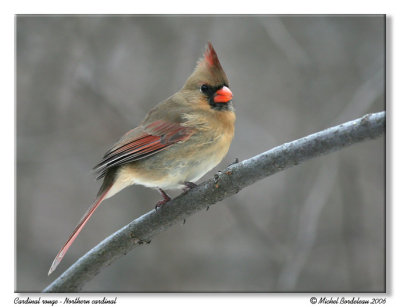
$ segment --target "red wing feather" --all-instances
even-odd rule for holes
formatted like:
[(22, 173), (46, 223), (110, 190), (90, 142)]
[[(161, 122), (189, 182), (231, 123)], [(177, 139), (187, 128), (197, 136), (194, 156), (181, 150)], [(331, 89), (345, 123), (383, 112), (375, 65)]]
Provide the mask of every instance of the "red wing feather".
[[(193, 134), (193, 130), (176, 123), (172, 123), (159, 120), (144, 127), (143, 132), (141, 133), (134, 133), (136, 129), (129, 132), (110, 150), (105, 155), (99, 164), (95, 166), (96, 171), (99, 172), (98, 178), (103, 177), (108, 169), (148, 157), (160, 151), (177, 142), (186, 140)], [(129, 137), (130, 132), (135, 136)]]

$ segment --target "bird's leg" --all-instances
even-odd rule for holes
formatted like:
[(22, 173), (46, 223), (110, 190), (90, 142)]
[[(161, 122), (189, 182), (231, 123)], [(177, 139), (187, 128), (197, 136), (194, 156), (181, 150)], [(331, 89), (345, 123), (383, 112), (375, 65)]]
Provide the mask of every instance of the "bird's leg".
[(158, 188), (159, 191), (163, 198), (162, 200), (158, 201), (155, 207), (155, 211), (156, 210), (160, 207), (164, 205), (166, 203), (171, 200), (170, 196), (163, 190), (160, 188)]
[(194, 182), (185, 181), (183, 184), (186, 186), (183, 189), (184, 193), (186, 193), (193, 188), (197, 187), (197, 184), (193, 183)]

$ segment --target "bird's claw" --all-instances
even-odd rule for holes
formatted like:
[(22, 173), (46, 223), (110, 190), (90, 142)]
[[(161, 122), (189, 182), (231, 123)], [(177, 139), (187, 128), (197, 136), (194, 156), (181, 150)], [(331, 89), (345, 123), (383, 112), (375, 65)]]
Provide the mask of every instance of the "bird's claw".
[(186, 181), (184, 183), (185, 187), (183, 188), (183, 192), (186, 193), (190, 190), (198, 186), (198, 185), (192, 182)]
[(163, 199), (157, 202), (155, 208), (156, 212), (157, 210), (157, 209), (161, 207), (169, 201), (171, 200), (170, 196), (163, 190), (159, 188), (160, 189), (158, 189), (163, 198)]

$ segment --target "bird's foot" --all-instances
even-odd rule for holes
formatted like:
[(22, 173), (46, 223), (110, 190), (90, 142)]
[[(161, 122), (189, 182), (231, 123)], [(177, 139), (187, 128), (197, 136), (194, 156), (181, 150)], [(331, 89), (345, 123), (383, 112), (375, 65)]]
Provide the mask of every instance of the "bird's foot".
[(192, 182), (186, 181), (184, 183), (185, 187), (183, 188), (183, 192), (186, 193), (190, 190), (198, 186), (198, 185)]
[(163, 198), (163, 199), (157, 202), (155, 207), (155, 211), (156, 210), (160, 207), (167, 203), (167, 202), (171, 200), (170, 196), (163, 190), (160, 188), (158, 189)]

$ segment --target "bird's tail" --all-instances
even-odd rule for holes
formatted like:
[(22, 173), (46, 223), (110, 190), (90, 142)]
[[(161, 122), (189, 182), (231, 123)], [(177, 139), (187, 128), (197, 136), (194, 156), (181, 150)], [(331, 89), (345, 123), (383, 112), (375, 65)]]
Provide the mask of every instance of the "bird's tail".
[(48, 275), (50, 275), (56, 268), (59, 264), (63, 258), (65, 254), (76, 238), (87, 222), (97, 208), (102, 202), (106, 197), (108, 193), (112, 186), (112, 184), (100, 193), (94, 203), (89, 207), (87, 211), (83, 216), (66, 242), (56, 256), (49, 270)]

